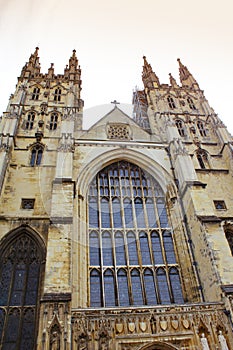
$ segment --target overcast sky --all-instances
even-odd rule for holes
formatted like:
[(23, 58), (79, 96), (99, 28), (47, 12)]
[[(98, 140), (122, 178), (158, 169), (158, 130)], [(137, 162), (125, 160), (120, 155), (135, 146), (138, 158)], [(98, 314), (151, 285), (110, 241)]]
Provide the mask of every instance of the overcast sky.
[(141, 76), (143, 60), (141, 56), (145, 55), (162, 83), (168, 83), (170, 71), (178, 81), (178, 69), (177, 58), (180, 57), (182, 62), (186, 65), (197, 80), (214, 110), (225, 123), (233, 135), (233, 115), (232, 108), (233, 96), (232, 89), (233, 67), (233, 0), (197, 0), (193, 1), (183, 0), (84, 0), (0, 0), (0, 114), (6, 109), (10, 94), (14, 92), (17, 79), (23, 66), (37, 45), (40, 49), (39, 53), (41, 65), (41, 72), (45, 73), (53, 61), (55, 68), (55, 74), (62, 73), (74, 49), (76, 49), (79, 62), (81, 66), (83, 86), (82, 95), (86, 108), (109, 103), (115, 99), (126, 104), (130, 104), (135, 86), (142, 87)]

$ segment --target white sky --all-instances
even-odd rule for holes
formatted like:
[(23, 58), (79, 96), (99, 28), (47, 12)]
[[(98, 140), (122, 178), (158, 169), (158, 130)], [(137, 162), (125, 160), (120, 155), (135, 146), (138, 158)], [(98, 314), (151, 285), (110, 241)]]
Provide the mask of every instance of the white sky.
[(122, 103), (131, 104), (132, 92), (135, 86), (142, 87), (141, 74), (143, 61), (141, 56), (146, 55), (161, 83), (169, 83), (168, 75), (170, 71), (178, 81), (178, 69), (177, 58), (180, 58), (197, 80), (215, 111), (233, 134), (232, 89), (233, 67), (233, 0), (197, 0), (193, 1), (183, 0), (81, 0), (0, 0), (0, 114), (6, 109), (10, 94), (14, 92), (17, 79), (23, 66), (37, 45), (40, 49), (39, 54), (43, 74), (47, 71), (52, 61), (55, 65), (55, 74), (62, 73), (74, 49), (76, 49), (79, 62), (81, 66), (83, 86), (82, 95), (86, 108), (108, 103), (116, 99)]

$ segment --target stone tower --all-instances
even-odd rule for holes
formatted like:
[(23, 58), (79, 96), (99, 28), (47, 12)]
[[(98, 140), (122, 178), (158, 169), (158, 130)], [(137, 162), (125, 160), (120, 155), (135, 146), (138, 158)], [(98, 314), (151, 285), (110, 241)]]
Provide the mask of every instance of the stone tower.
[(1, 120), (0, 167), (1, 206), (0, 221), (0, 349), (75, 350), (112, 350), (233, 349), (232, 320), (233, 272), (233, 222), (232, 137), (209, 104), (197, 82), (187, 68), (179, 59), (180, 84), (170, 75), (170, 84), (162, 84), (145, 57), (142, 76), (144, 90), (133, 92), (134, 117), (130, 118), (117, 105), (87, 131), (82, 128), (81, 72), (75, 50), (62, 75), (55, 75), (53, 63), (46, 74), (41, 74), (37, 47), (20, 73), (15, 91)]

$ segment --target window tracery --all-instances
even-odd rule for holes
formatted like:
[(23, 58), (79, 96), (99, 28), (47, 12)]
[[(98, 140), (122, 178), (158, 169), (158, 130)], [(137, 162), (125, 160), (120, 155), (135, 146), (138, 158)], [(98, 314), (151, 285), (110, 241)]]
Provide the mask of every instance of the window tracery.
[(49, 130), (56, 130), (58, 125), (58, 113), (55, 112), (51, 114), (50, 119), (49, 126)]
[(196, 110), (196, 107), (193, 101), (189, 96), (187, 99), (188, 105), (189, 103), (189, 108), (193, 110)]
[(152, 177), (137, 166), (125, 161), (121, 161), (113, 164), (100, 171), (90, 184), (89, 191), (89, 257), (90, 289), (90, 305), (94, 307), (108, 306), (151, 305), (178, 302), (183, 302), (182, 291), (172, 234), (168, 220), (164, 194), (159, 184)]
[(56, 101), (60, 102), (61, 100), (61, 95), (62, 91), (61, 88), (56, 88), (54, 94), (54, 101)]
[(30, 166), (35, 167), (33, 166), (37, 166), (41, 164), (42, 158), (44, 148), (39, 142), (32, 147), (31, 151)]
[(42, 256), (40, 249), (36, 243), (26, 232), (22, 232), (15, 239), (11, 241), (1, 253), (0, 258), (0, 342), (4, 349), (33, 349), (35, 341), (35, 326), (37, 310), (39, 287), (41, 270)]
[(171, 96), (168, 96), (167, 98), (168, 104), (171, 109), (175, 109), (176, 107), (174, 100)]
[(197, 121), (197, 126), (201, 136), (203, 137), (207, 137), (208, 136), (207, 134), (207, 130), (204, 123), (200, 120)]
[(34, 125), (35, 117), (35, 112), (30, 112), (29, 114), (28, 112), (27, 119), (25, 125), (25, 129), (30, 130), (32, 130)]
[(176, 119), (175, 122), (179, 135), (182, 137), (186, 136), (185, 130), (184, 123), (182, 120), (178, 119)]
[(39, 99), (40, 89), (41, 88), (35, 87), (33, 90), (32, 96), (32, 100), (38, 100)]
[(124, 124), (120, 123), (115, 124), (115, 123), (113, 124), (108, 124), (107, 129), (107, 135), (109, 139), (115, 139), (126, 140), (130, 139), (130, 130), (129, 125)]
[(201, 169), (206, 169), (210, 168), (208, 157), (208, 153), (204, 150), (202, 149), (198, 149), (196, 153), (196, 156)]

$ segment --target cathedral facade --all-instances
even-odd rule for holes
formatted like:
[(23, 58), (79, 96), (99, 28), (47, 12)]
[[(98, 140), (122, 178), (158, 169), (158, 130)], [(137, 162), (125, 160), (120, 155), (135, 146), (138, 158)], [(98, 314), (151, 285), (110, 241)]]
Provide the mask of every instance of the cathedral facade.
[(55, 75), (53, 63), (46, 74), (41, 73), (37, 47), (23, 68), (0, 125), (0, 346), (0, 350), (105, 350), (172, 350), (178, 349), (233, 350), (232, 319), (233, 315), (233, 140), (226, 128), (209, 104), (197, 81), (178, 58), (180, 80), (179, 85), (170, 73), (170, 84), (162, 84), (145, 57), (142, 75), (144, 89), (135, 91), (133, 95), (134, 114), (132, 118), (122, 111), (120, 104), (115, 103), (111, 111), (87, 130), (83, 130), (83, 102), (81, 98), (81, 72), (75, 49), (63, 74)]

